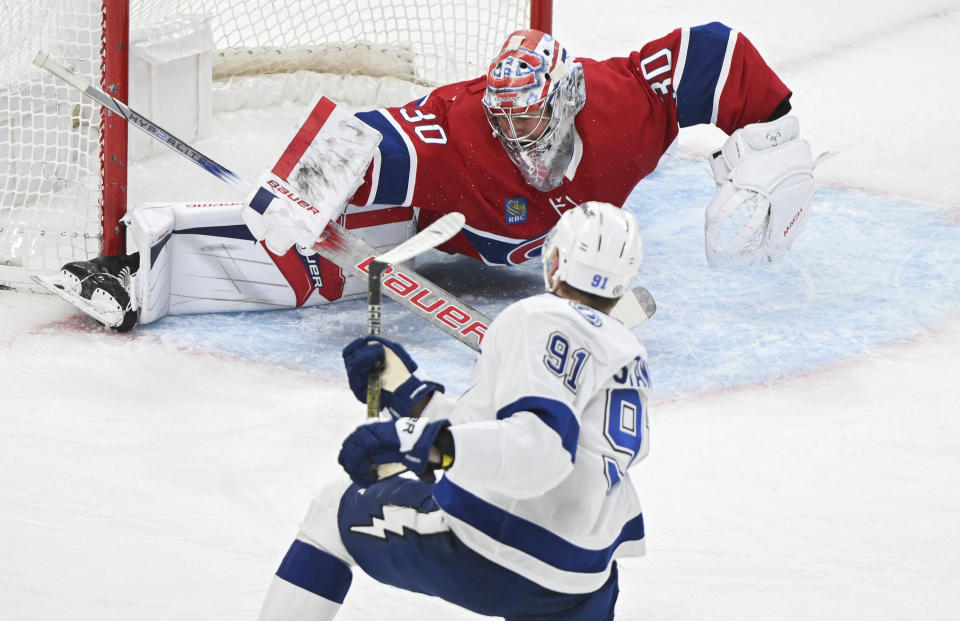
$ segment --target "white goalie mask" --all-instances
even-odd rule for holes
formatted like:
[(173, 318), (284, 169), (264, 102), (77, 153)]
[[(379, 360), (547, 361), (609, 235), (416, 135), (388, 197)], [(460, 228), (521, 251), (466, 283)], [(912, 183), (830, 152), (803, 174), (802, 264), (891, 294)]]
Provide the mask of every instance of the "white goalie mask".
[(488, 70), (486, 90), (482, 101), (486, 117), (496, 137), (528, 183), (540, 191), (549, 191), (559, 186), (574, 153), (574, 117), (584, 107), (586, 95), (581, 64), (575, 62), (551, 35), (535, 30), (520, 30), (511, 34)]
[(608, 203), (587, 202), (564, 213), (545, 241), (543, 249), (543, 265), (545, 286), (548, 291), (554, 291), (561, 281), (581, 291), (607, 298), (619, 298), (625, 293), (642, 260), (643, 254), (641, 233), (635, 219), (631, 214)]

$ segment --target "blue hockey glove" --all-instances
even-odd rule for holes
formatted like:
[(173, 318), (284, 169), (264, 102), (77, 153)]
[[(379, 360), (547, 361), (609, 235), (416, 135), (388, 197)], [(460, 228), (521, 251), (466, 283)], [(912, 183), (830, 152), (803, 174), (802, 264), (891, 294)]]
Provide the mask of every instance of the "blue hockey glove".
[(438, 433), (451, 423), (445, 419), (431, 421), (426, 418), (400, 418), (394, 421), (377, 422), (360, 426), (345, 439), (337, 460), (354, 482), (363, 487), (367, 487), (377, 480), (375, 467), (381, 464), (401, 462), (409, 470), (422, 477), (433, 475), (432, 469), (427, 470), (430, 449), (434, 442)]
[(370, 372), (377, 368), (381, 369), (381, 406), (388, 408), (395, 418), (410, 416), (412, 407), (435, 391), (444, 392), (444, 385), (421, 378), (415, 374), (418, 366), (400, 344), (383, 338), (369, 335), (354, 340), (344, 348), (342, 353), (350, 387), (357, 399), (362, 403), (366, 403), (367, 385)]

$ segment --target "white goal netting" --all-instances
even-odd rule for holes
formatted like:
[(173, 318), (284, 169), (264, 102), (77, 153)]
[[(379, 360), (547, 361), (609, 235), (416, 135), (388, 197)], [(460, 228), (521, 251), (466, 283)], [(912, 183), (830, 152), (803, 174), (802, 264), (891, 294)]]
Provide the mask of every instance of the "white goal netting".
[[(97, 255), (103, 237), (101, 220), (103, 187), (100, 109), (77, 93), (31, 63), (39, 50), (100, 86), (104, 17), (122, 3), (116, 0), (0, 0), (7, 23), (0, 36), (0, 286), (25, 287), (31, 274), (55, 271), (65, 262)], [(401, 80), (424, 87), (479, 76), (507, 32), (530, 24), (530, 0), (343, 0), (130, 0), (129, 27), (132, 43), (149, 38), (152, 28), (182, 17), (206, 16), (210, 21), (214, 42), (212, 74), (215, 81), (238, 80), (268, 74), (359, 74), (379, 80)], [(231, 95), (230, 105), (244, 105), (243, 95)]]

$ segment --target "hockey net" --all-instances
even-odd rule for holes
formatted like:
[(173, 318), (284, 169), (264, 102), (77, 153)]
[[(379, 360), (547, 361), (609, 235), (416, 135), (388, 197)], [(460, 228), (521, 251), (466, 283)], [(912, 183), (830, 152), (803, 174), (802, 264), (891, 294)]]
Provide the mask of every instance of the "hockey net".
[[(293, 82), (302, 90), (312, 90), (312, 82), (303, 76), (360, 75), (377, 84), (392, 80), (425, 87), (480, 76), (507, 32), (532, 25), (548, 31), (552, 9), (550, 0), (282, 0), (13, 0), (0, 44), (0, 276), (0, 287), (32, 289), (30, 275), (55, 271), (65, 262), (123, 251), (123, 232), (117, 221), (125, 209), (127, 140), (125, 122), (103, 115), (99, 107), (33, 65), (32, 60), (41, 49), (122, 100), (127, 98), (128, 59), (116, 51), (150, 38), (153, 29), (182, 21), (208, 20), (213, 37), (212, 72), (215, 92), (222, 83), (242, 82), (252, 76), (298, 76)], [(241, 90), (225, 98), (228, 106), (247, 105)]]

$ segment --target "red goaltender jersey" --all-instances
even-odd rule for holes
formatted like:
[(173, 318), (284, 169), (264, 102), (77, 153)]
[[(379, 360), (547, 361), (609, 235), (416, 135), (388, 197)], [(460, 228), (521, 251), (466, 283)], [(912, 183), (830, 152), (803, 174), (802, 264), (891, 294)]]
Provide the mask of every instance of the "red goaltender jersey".
[(729, 134), (747, 124), (766, 121), (791, 94), (745, 36), (719, 23), (675, 30), (625, 57), (598, 61), (582, 59), (587, 102), (575, 119), (576, 151), (562, 185), (544, 193), (527, 184), (489, 128), (481, 103), (486, 77), (440, 87), (424, 98), (407, 105), (358, 113), (357, 117), (378, 130), (384, 137), (364, 182), (351, 201), (345, 220), (348, 227), (416, 217), (421, 229), (448, 211), (460, 211), (467, 217), (464, 230), (440, 248), (445, 251), (467, 255), (495, 265), (515, 265), (539, 256), (544, 238), (564, 211), (588, 200), (605, 201), (621, 207), (637, 183), (653, 170), (682, 127), (710, 122)]

